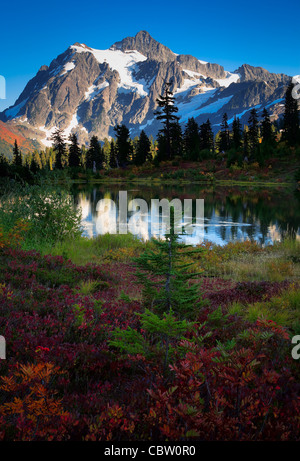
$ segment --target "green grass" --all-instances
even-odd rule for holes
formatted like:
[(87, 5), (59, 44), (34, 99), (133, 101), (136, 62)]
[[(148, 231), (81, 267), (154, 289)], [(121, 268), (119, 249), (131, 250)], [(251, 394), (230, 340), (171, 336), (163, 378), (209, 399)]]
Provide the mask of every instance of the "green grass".
[(92, 295), (96, 292), (105, 288), (108, 288), (109, 286), (108, 282), (95, 280), (82, 280), (79, 285), (79, 290), (82, 295), (87, 296)]
[(286, 258), (294, 262), (295, 263), (300, 263), (300, 241), (298, 240), (284, 240), (283, 242), (279, 244), (275, 244), (274, 248), (276, 249), (278, 247), (285, 257)]
[(279, 282), (286, 280), (296, 281), (300, 279), (300, 242), (296, 240), (286, 240), (256, 251), (254, 247), (247, 250), (246, 245), (244, 252), (242, 246), (238, 248), (242, 251), (236, 252), (232, 248), (229, 252), (226, 245), (221, 249), (214, 250), (221, 260), (211, 268), (213, 275), (231, 279), (238, 281), (262, 281)]
[(224, 262), (221, 266), (218, 275), (238, 281), (261, 281), (280, 282), (287, 279), (294, 280), (298, 279), (300, 274), (300, 268), (298, 263), (298, 265), (287, 259), (281, 254), (263, 254), (257, 255), (245, 255), (237, 256), (233, 259)]
[(292, 287), (285, 291), (279, 296), (274, 297), (269, 300), (247, 305), (247, 306), (237, 302), (233, 303), (228, 309), (229, 314), (235, 315), (233, 314), (239, 315), (251, 322), (254, 322), (259, 319), (271, 320), (282, 326), (289, 328), (292, 334), (300, 334), (300, 288)]
[[(124, 261), (127, 253), (130, 260), (130, 255), (134, 256), (134, 253), (142, 251), (145, 244), (132, 234), (104, 234), (91, 239), (82, 236), (72, 240), (66, 240), (57, 243), (52, 247), (50, 248), (46, 246), (43, 250), (43, 253), (49, 252), (53, 255), (61, 255), (79, 265), (83, 265), (90, 262), (95, 263), (101, 263), (105, 258), (115, 256), (116, 261), (120, 255), (120, 260)], [(128, 250), (126, 254), (123, 250)]]

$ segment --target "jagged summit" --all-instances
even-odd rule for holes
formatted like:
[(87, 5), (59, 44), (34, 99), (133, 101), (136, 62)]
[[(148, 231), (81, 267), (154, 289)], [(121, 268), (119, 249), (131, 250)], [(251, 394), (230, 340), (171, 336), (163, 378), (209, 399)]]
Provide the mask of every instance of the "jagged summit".
[(82, 44), (78, 42), (75, 42), (74, 44), (69, 47), (71, 49), (75, 47), (80, 47), (84, 48), (88, 50), (92, 50), (92, 48), (91, 48), (85, 44)]
[[(259, 81), (264, 81), (269, 80), (270, 73), (265, 69), (261, 67), (254, 67), (248, 64), (244, 64), (238, 68), (235, 72), (239, 73), (241, 76), (241, 81), (254, 81), (252, 80)], [(286, 74), (272, 74), (272, 76), (278, 83), (283, 82), (285, 82), (286, 78)]]
[(139, 134), (142, 129), (155, 136), (160, 126), (153, 116), (158, 96), (163, 92), (164, 82), (173, 80), (172, 87), (179, 110), (180, 122), (184, 125), (190, 117), (194, 117), (199, 124), (210, 118), (214, 130), (218, 131), (223, 113), (227, 112), (230, 122), (236, 114), (245, 122), (253, 106), (262, 111), (265, 106), (276, 116), (282, 112), (282, 102), (286, 86), (291, 78), (283, 74), (273, 74), (262, 68), (243, 64), (234, 72), (228, 72), (219, 64), (202, 61), (191, 55), (179, 55), (157, 41), (146, 31), (141, 30), (133, 37), (127, 37), (113, 44), (109, 49), (103, 50), (94, 49), (85, 44), (76, 42), (51, 62), (49, 66), (43, 64), (34, 78), (30, 80), (14, 105), (0, 114), (1, 120), (15, 126), (26, 137), (40, 141), (44, 145), (51, 145), (51, 135), (57, 126), (64, 130), (67, 137), (72, 132), (76, 133), (82, 143), (88, 142), (92, 135), (96, 135), (101, 139), (114, 135), (113, 127), (122, 122), (129, 127), (132, 136)]
[(139, 52), (148, 58), (153, 59), (157, 61), (165, 62), (175, 60), (176, 56), (171, 50), (154, 39), (151, 36), (147, 31), (140, 31), (133, 37), (128, 37), (123, 39), (123, 40), (112, 45), (111, 49), (118, 49), (124, 51), (131, 50), (135, 50)]

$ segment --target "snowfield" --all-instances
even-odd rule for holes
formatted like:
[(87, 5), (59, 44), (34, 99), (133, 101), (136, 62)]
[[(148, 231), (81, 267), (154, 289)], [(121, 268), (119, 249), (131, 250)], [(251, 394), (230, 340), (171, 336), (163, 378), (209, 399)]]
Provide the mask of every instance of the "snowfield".
[(134, 91), (143, 96), (148, 96), (148, 89), (144, 84), (134, 80), (133, 74), (138, 63), (147, 60), (145, 56), (135, 50), (124, 52), (120, 50), (113, 50), (109, 49), (105, 50), (98, 50), (85, 47), (84, 45), (78, 46), (73, 45), (71, 48), (75, 50), (78, 53), (87, 52), (92, 53), (98, 62), (101, 63), (107, 62), (112, 70), (116, 70), (120, 76), (120, 80), (119, 87), (127, 90)]

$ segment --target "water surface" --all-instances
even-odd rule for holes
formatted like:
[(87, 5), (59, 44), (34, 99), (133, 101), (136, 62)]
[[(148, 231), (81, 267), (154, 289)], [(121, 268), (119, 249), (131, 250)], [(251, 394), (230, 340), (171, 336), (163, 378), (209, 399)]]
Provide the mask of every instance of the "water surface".
[[(204, 240), (223, 245), (231, 241), (243, 241), (247, 240), (256, 241), (264, 245), (273, 243), (287, 237), (300, 239), (300, 192), (287, 190), (283, 187), (275, 188), (233, 187), (223, 186), (211, 187), (195, 185), (144, 185), (128, 184), (124, 185), (108, 184), (97, 184), (92, 185), (75, 185), (72, 189), (76, 205), (82, 209), (82, 219), (83, 235), (91, 237), (108, 232), (113, 233), (118, 232), (119, 206), (119, 191), (127, 191), (128, 204), (133, 199), (144, 199), (148, 205), (149, 213), (143, 213), (133, 231), (141, 238), (146, 240), (154, 236), (155, 229), (151, 220), (151, 199), (170, 199), (179, 198), (182, 202), (188, 198), (193, 200), (193, 216), (196, 217), (196, 199), (204, 199), (204, 220), (193, 225), (192, 234), (180, 237), (187, 243), (197, 244)], [(117, 222), (115, 221), (113, 210), (106, 209), (105, 214), (97, 209), (97, 203), (106, 198), (115, 202)], [(127, 212), (128, 223), (133, 222), (133, 212)]]

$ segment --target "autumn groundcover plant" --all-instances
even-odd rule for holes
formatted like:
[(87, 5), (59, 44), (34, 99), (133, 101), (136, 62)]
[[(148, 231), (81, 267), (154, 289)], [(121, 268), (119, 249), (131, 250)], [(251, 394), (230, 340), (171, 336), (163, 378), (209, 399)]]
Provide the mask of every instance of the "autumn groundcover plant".
[[(184, 317), (182, 284), (177, 285), (181, 298), (177, 308), (167, 311), (161, 308), (167, 297), (144, 286), (135, 263), (121, 257), (114, 257), (111, 251), (96, 264), (76, 265), (65, 257), (47, 255), (22, 249), (22, 239), (26, 236), (27, 223), (18, 223), (7, 232), (3, 231), (0, 236), (0, 330), (7, 342), (7, 359), (0, 362), (0, 440), (101, 440), (105, 441), (166, 440), (300, 440), (299, 363), (291, 358), (291, 339), (296, 325), (284, 326), (263, 316), (251, 320), (241, 312), (251, 304), (267, 302), (288, 292), (292, 281), (252, 281), (238, 282), (218, 277), (208, 278), (200, 272), (194, 281), (185, 280), (191, 287), (191, 297), (196, 293), (191, 284), (198, 284), (199, 302), (186, 321)], [(175, 261), (185, 261), (184, 249), (178, 248)], [(138, 270), (145, 273), (150, 250)], [(212, 249), (205, 249), (198, 256), (205, 259)], [(152, 246), (153, 262), (161, 251)], [(231, 309), (234, 302), (242, 306), (239, 312)], [(160, 283), (166, 274), (160, 273), (154, 275)], [(117, 247), (115, 254), (123, 255)], [(170, 280), (176, 275), (173, 271)]]

